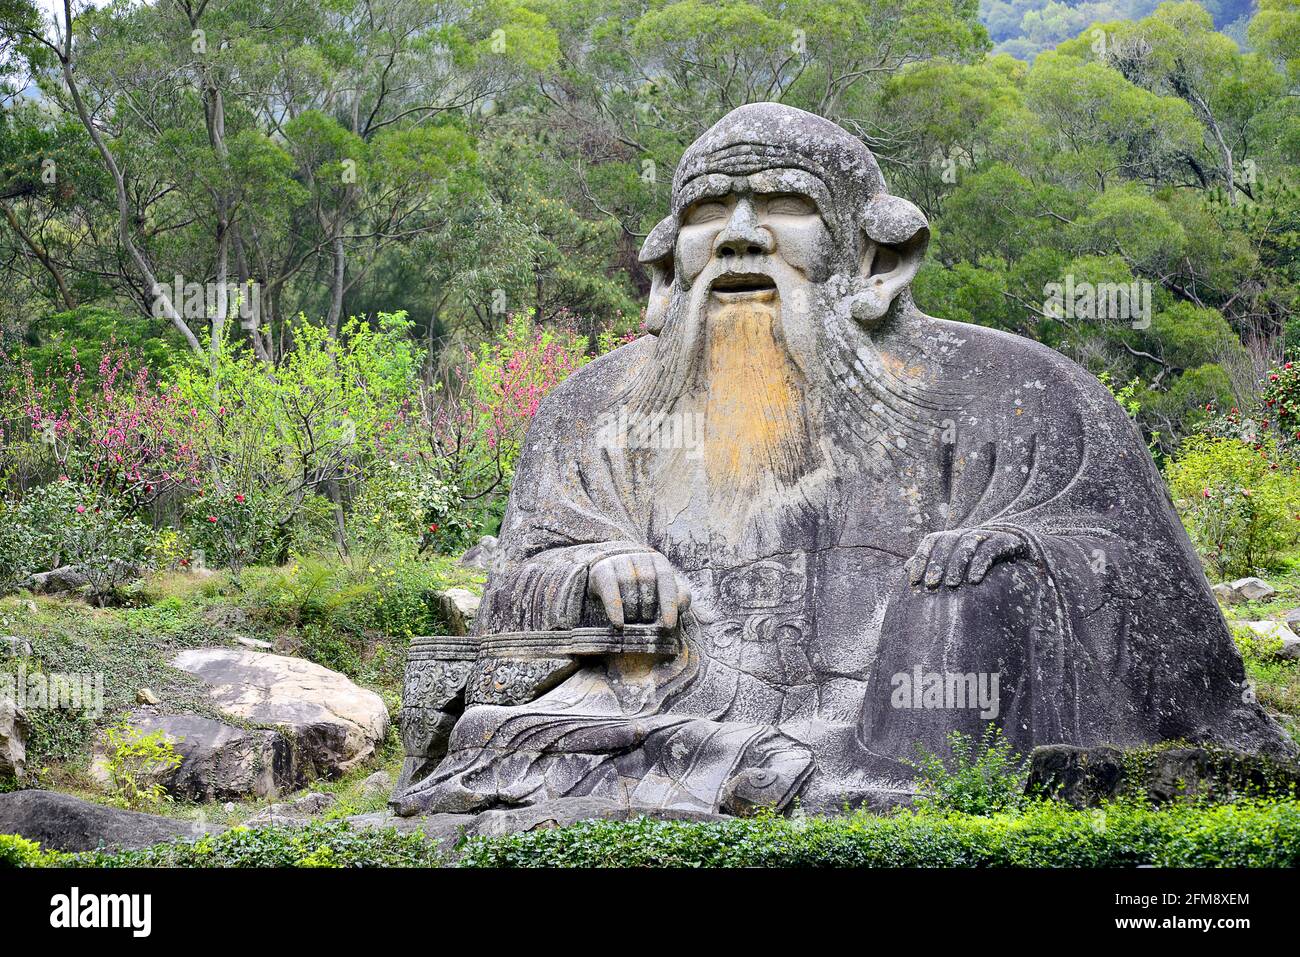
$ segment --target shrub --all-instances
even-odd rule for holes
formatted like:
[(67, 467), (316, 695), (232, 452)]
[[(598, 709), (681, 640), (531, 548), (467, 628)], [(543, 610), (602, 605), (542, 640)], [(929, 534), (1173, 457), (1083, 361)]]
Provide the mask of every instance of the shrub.
[(1283, 549), (1295, 542), (1300, 515), (1300, 479), (1293, 465), (1283, 463), (1272, 440), (1259, 440), (1252, 444), (1233, 437), (1200, 435), (1187, 439), (1165, 471), (1168, 484), (1192, 539), (1220, 579), (1248, 574), (1275, 566)]
[(988, 814), (1018, 807), (1022, 801), (1028, 774), (1026, 761), (1018, 757), (998, 726), (990, 725), (979, 742), (956, 730), (948, 735), (950, 754), (946, 760), (918, 746), (919, 760), (910, 763), (917, 770), (918, 806), (927, 809), (961, 812), (967, 814)]
[(146, 733), (124, 720), (106, 730), (107, 755), (107, 768), (110, 778), (112, 792), (117, 802), (124, 807), (136, 809), (170, 800), (159, 778), (180, 765), (181, 759), (162, 730)]
[(1052, 802), (1037, 802), (1020, 811), (981, 815), (906, 810), (882, 817), (862, 812), (839, 818), (776, 818), (766, 816), (708, 824), (640, 819), (626, 822), (590, 821), (563, 828), (466, 841), (459, 862), (462, 867), (1020, 867), (1293, 867), (1300, 862), (1300, 802), (1280, 801), (1201, 806), (1179, 805), (1156, 809), (1137, 804), (1113, 805), (1093, 811), (1077, 811)]
[(0, 835), (0, 868), (38, 867), (43, 865), (44, 860), (39, 844), (25, 839), (17, 835)]
[(87, 580), (86, 593), (96, 603), (104, 603), (122, 583), (138, 577), (147, 564), (153, 537), (153, 531), (127, 511), (120, 499), (105, 494), (101, 489), (77, 481), (61, 480), (29, 490), (20, 501), (7, 505), (0, 528), (0, 592), (21, 586), (32, 574), (64, 565), (77, 565)]
[(394, 829), (353, 828), (348, 823), (314, 821), (301, 828), (258, 828), (236, 827), (217, 835), (205, 836), (194, 842), (172, 842), (137, 851), (123, 852), (101, 851), (69, 856), (62, 862), (69, 866), (101, 868), (114, 867), (437, 867), (445, 862), (436, 845), (420, 834), (400, 834)]

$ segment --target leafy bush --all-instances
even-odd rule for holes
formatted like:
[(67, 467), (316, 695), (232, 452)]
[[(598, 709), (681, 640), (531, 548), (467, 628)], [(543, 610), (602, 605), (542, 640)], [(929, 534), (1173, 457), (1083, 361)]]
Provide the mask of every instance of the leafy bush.
[(236, 827), (217, 835), (205, 836), (194, 842), (174, 842), (132, 852), (94, 852), (67, 856), (60, 862), (67, 866), (100, 868), (109, 867), (430, 867), (440, 866), (444, 861), (436, 846), (420, 833), (403, 835), (392, 829), (353, 828), (345, 822), (313, 822), (301, 828), (256, 828)]
[(147, 564), (153, 538), (152, 530), (128, 512), (121, 500), (83, 483), (62, 479), (30, 490), (20, 500), (5, 507), (0, 525), (0, 592), (21, 586), (32, 574), (64, 565), (76, 565), (87, 579), (86, 594), (97, 603), (103, 603), (121, 584), (138, 576)]
[(884, 817), (861, 812), (838, 818), (753, 818), (711, 824), (639, 819), (627, 822), (591, 821), (560, 829), (532, 831), (498, 838), (472, 838), (463, 845), (460, 867), (954, 867), (1293, 867), (1300, 863), (1300, 802), (1282, 801), (1201, 806), (1184, 804), (1156, 810), (1139, 804), (1115, 805), (1093, 811), (1077, 811), (1052, 802), (1033, 803), (1022, 811), (980, 815), (904, 810)]
[(1172, 494), (1192, 538), (1219, 578), (1250, 574), (1276, 565), (1281, 551), (1295, 542), (1300, 521), (1300, 479), (1294, 466), (1284, 463), (1271, 439), (1258, 440), (1253, 444), (1232, 437), (1200, 435), (1187, 439), (1165, 471)]
[(990, 725), (979, 742), (956, 730), (948, 735), (950, 754), (947, 761), (918, 745), (919, 759), (911, 764), (917, 770), (918, 804), (922, 808), (974, 814), (989, 814), (1018, 807), (1022, 801), (1028, 773), (1026, 760), (1019, 758), (996, 725)]
[(42, 866), (45, 862), (40, 846), (37, 842), (27, 840), (17, 835), (6, 835), (0, 834), (0, 869), (6, 868), (35, 867)]
[(182, 759), (176, 752), (172, 743), (161, 730), (145, 734), (141, 729), (132, 726), (125, 720), (106, 730), (107, 764), (113, 796), (121, 806), (134, 809), (157, 804), (169, 799), (160, 780), (161, 776), (179, 766)]

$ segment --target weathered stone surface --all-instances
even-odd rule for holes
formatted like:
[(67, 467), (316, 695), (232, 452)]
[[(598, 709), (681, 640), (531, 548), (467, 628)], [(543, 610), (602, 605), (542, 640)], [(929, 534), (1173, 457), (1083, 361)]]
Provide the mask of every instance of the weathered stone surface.
[(582, 629), (656, 624), (681, 636), (677, 654), (611, 653), (578, 657), (577, 671), (532, 701), (466, 702), (437, 769), (393, 797), (400, 813), (485, 811), (572, 796), (678, 811), (715, 812), (764, 805), (829, 810), (899, 793), (918, 743), (938, 753), (953, 730), (978, 738), (995, 722), (1021, 752), (1043, 743), (1142, 745), (1179, 738), (1283, 755), (1297, 748), (1249, 694), (1242, 662), (1164, 484), (1131, 420), (1097, 380), (1056, 351), (1012, 334), (923, 315), (909, 292), (930, 236), (922, 210), (888, 192), (875, 159), (859, 140), (822, 118), (777, 104), (751, 104), (729, 113), (686, 151), (674, 176), (670, 214), (649, 234), (640, 256), (651, 278), (645, 336), (581, 368), (545, 398), (529, 430), (474, 633), (486, 641), (519, 632), (537, 649)]
[(1234, 593), (1240, 598), (1247, 601), (1266, 601), (1270, 599), (1276, 594), (1276, 590), (1266, 582), (1259, 578), (1251, 576), (1235, 580), (1230, 585)]
[(481, 598), (467, 589), (454, 587), (436, 593), (440, 607), (448, 623), (450, 634), (459, 636), (470, 635), (474, 619), (478, 612)]
[(71, 852), (89, 851), (101, 847), (116, 847), (133, 850), (176, 839), (196, 839), (205, 833), (205, 828), (197, 824), (164, 817), (106, 807), (63, 794), (41, 790), (23, 790), (0, 795), (0, 834), (16, 834), (39, 843), (44, 849)]
[(660, 808), (637, 808), (615, 801), (592, 798), (565, 798), (519, 807), (485, 811), (476, 816), (466, 831), (467, 836), (499, 836), (530, 831), (563, 827), (587, 820), (627, 821), (642, 816), (665, 820), (719, 821), (728, 819), (726, 815), (692, 810), (667, 810)]
[(160, 704), (160, 700), (156, 694), (149, 688), (142, 688), (137, 691), (136, 699), (138, 703), (145, 705), (156, 706)]
[(26, 715), (13, 699), (0, 693), (0, 776), (14, 777), (21, 780), (25, 772), (26, 754), (25, 746), (27, 734), (30, 730)]
[(307, 776), (329, 776), (348, 770), (371, 757), (388, 732), (388, 714), (382, 699), (375, 693), (362, 689), (342, 675), (305, 660), (240, 649), (205, 648), (183, 651), (174, 658), (173, 666), (201, 677), (210, 687), (211, 699), (221, 711), (233, 717), (256, 724), (282, 727), (293, 741), (295, 768)]
[(32, 648), (29, 642), (24, 639), (14, 636), (0, 636), (0, 658), (21, 657), (28, 657), (32, 655)]
[(435, 814), (416, 817), (401, 817), (388, 810), (352, 816), (347, 819), (354, 827), (394, 828), (400, 833), (406, 834), (419, 832), (435, 844), (440, 853), (447, 855), (449, 864), (453, 857), (454, 849), (475, 821), (474, 815), (448, 814)]
[(393, 782), (391, 776), (385, 771), (377, 771), (366, 778), (361, 785), (361, 794), (365, 797), (372, 797), (390, 794), (393, 788)]
[(32, 591), (38, 594), (57, 594), (73, 592), (84, 588), (87, 583), (87, 578), (78, 566), (64, 566), (48, 571), (34, 574), (31, 578), (30, 587)]
[(1026, 793), (1050, 796), (1078, 808), (1098, 806), (1105, 801), (1142, 794), (1155, 803), (1194, 798), (1229, 800), (1243, 796), (1295, 794), (1300, 787), (1300, 764), (1288, 759), (1278, 760), (1215, 748), (1179, 747), (1147, 750), (1130, 754), (1113, 747), (1082, 748), (1063, 745), (1038, 746), (1032, 753)]
[(263, 640), (250, 638), (238, 634), (235, 638), (236, 643), (246, 648), (257, 651), (270, 651), (274, 647), (272, 643)]
[(304, 823), (323, 813), (337, 803), (337, 796), (323, 792), (312, 792), (291, 801), (273, 804), (262, 810), (248, 819), (248, 824), (297, 824)]
[(1235, 604), (1242, 603), (1245, 599), (1236, 592), (1230, 583), (1222, 582), (1213, 585), (1211, 590), (1215, 597), (1221, 602), (1225, 604)]
[(484, 535), (479, 539), (478, 543), (466, 551), (461, 557), (457, 563), (463, 566), (477, 568), (489, 571), (494, 570), (500, 557), (500, 547), (497, 537), (490, 535)]
[[(173, 796), (200, 802), (221, 802), (252, 797), (270, 797), (301, 786), (306, 782), (295, 764), (292, 739), (281, 732), (267, 729), (243, 729), (218, 721), (194, 715), (165, 715), (147, 707), (133, 712), (129, 719), (130, 724), (147, 734), (160, 730), (183, 761), (176, 769), (159, 775), (158, 782)], [(104, 787), (109, 783), (107, 759), (100, 744), (92, 761), (91, 774)]]

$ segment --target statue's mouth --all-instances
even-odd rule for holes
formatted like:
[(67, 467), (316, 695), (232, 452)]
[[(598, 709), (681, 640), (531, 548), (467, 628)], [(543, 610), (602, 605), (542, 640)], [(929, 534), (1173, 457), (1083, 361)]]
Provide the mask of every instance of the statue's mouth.
[(751, 298), (760, 299), (770, 299), (775, 295), (776, 287), (774, 280), (765, 274), (745, 272), (726, 272), (717, 277), (712, 284), (711, 290), (714, 295), (726, 301)]

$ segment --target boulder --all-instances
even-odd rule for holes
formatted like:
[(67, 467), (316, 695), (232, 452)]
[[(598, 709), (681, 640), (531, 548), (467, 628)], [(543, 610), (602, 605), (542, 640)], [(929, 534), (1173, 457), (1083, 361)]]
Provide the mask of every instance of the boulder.
[(1127, 752), (1114, 747), (1102, 746), (1088, 748), (1065, 745), (1045, 745), (1032, 750), (1026, 793), (1058, 799), (1077, 808), (1093, 807), (1122, 796), (1144, 795), (1154, 803), (1166, 803), (1181, 799), (1230, 800), (1240, 796), (1294, 794), (1300, 787), (1300, 764), (1213, 747), (1163, 747)]
[(393, 791), (393, 782), (391, 776), (385, 771), (378, 771), (365, 779), (361, 785), (361, 792), (364, 797), (386, 796)]
[(447, 621), (449, 634), (459, 636), (465, 636), (471, 633), (474, 619), (478, 613), (481, 597), (464, 588), (454, 587), (437, 592), (437, 599), (443, 614)]
[[(141, 709), (130, 715), (129, 722), (147, 734), (162, 731), (183, 761), (177, 768), (159, 775), (158, 780), (172, 796), (200, 802), (219, 802), (254, 797), (270, 797), (306, 784), (296, 766), (291, 739), (280, 731), (265, 729), (246, 729), (196, 715), (160, 715), (150, 709)], [(102, 784), (108, 784), (107, 759), (101, 744), (92, 761), (91, 775)]]
[(68, 593), (80, 590), (87, 584), (87, 578), (78, 566), (63, 566), (52, 570), (32, 575), (30, 586), (32, 591), (39, 594), (57, 594)]
[(160, 704), (160, 700), (156, 694), (151, 689), (147, 688), (138, 689), (136, 697), (138, 703), (145, 705), (156, 706)]
[(293, 743), (295, 767), (308, 776), (330, 776), (344, 772), (371, 758), (386, 736), (390, 717), (380, 696), (359, 687), (343, 675), (306, 660), (242, 649), (205, 648), (183, 651), (173, 659), (172, 666), (200, 677), (208, 684), (211, 700), (221, 712), (241, 721), (281, 728)]
[(333, 794), (322, 792), (311, 792), (292, 801), (274, 804), (269, 806), (248, 819), (248, 824), (287, 824), (304, 823), (327, 810), (337, 802), (337, 797)]
[(14, 636), (0, 636), (0, 658), (21, 657), (30, 657), (32, 653), (32, 645), (24, 639)]
[(1276, 590), (1266, 582), (1256, 577), (1245, 577), (1232, 582), (1230, 587), (1240, 599), (1248, 601), (1266, 601), (1270, 599), (1276, 594)]
[(1211, 590), (1214, 595), (1221, 603), (1228, 604), (1237, 604), (1244, 601), (1233, 588), (1231, 584), (1224, 582), (1213, 584)]
[(0, 776), (11, 777), (21, 780), (25, 769), (26, 752), (25, 747), (26, 736), (30, 729), (25, 713), (11, 697), (0, 694)]
[(484, 535), (479, 539), (478, 543), (466, 551), (460, 558), (458, 563), (463, 566), (477, 568), (488, 571), (493, 571), (500, 556), (501, 550), (498, 539), (491, 535)]
[(15, 834), (39, 843), (44, 849), (71, 852), (89, 851), (102, 847), (116, 847), (133, 850), (176, 839), (197, 839), (207, 830), (199, 824), (158, 816), (107, 807), (67, 795), (43, 790), (23, 790), (0, 795), (0, 834)]

